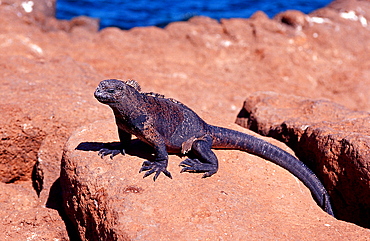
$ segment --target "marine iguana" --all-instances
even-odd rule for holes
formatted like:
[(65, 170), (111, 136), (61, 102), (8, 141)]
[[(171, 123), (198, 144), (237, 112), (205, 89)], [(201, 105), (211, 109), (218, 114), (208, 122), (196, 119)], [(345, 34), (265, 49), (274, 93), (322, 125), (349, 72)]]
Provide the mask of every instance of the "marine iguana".
[(180, 163), (182, 168), (181, 172), (199, 172), (204, 173), (203, 177), (210, 177), (218, 171), (218, 160), (211, 148), (220, 149), (236, 149), (249, 152), (269, 160), (284, 168), (300, 179), (310, 190), (314, 198), (320, 207), (329, 214), (334, 216), (331, 205), (329, 196), (325, 188), (313, 172), (302, 162), (283, 150), (263, 140), (247, 134), (232, 130), (207, 124), (192, 110), (180, 102), (170, 98), (166, 98), (162, 95), (153, 93), (142, 93), (139, 85), (135, 80), (122, 81), (115, 79), (102, 80), (93, 95), (98, 101), (111, 107), (114, 113), (120, 140), (119, 149), (112, 149), (104, 148), (99, 151), (101, 158), (109, 154), (111, 158), (120, 153), (125, 154), (125, 150), (131, 142), (131, 135), (135, 135), (138, 139), (154, 147), (155, 157), (153, 161), (145, 160), (139, 172), (145, 171), (144, 178), (154, 173), (154, 182), (162, 171), (167, 177), (173, 178), (167, 169), (168, 159), (168, 153), (179, 153), (184, 155), (190, 153), (197, 158), (192, 159), (188, 158)]

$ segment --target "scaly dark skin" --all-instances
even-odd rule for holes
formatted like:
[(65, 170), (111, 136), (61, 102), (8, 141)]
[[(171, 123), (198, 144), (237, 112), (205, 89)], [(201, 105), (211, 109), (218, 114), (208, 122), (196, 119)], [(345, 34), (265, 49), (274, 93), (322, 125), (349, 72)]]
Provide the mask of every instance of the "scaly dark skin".
[(111, 158), (120, 153), (125, 154), (125, 150), (130, 145), (131, 135), (135, 135), (140, 140), (152, 146), (155, 152), (155, 160), (144, 162), (139, 172), (145, 171), (144, 177), (154, 174), (155, 181), (161, 172), (172, 179), (171, 173), (167, 170), (168, 160), (168, 153), (174, 153), (183, 154), (190, 153), (197, 158), (192, 159), (188, 158), (179, 164), (183, 167), (181, 172), (199, 172), (204, 173), (203, 177), (210, 177), (218, 171), (218, 160), (212, 149), (236, 149), (249, 152), (269, 160), (286, 169), (302, 181), (310, 190), (318, 205), (329, 214), (334, 216), (327, 191), (313, 172), (303, 163), (285, 151), (265, 141), (247, 134), (224, 128), (210, 125), (205, 122), (194, 112), (189, 108), (176, 100), (170, 99), (158, 94), (140, 92), (140, 87), (136, 81), (130, 80), (125, 82), (114, 79), (101, 81), (94, 94), (98, 101), (111, 107), (114, 113), (120, 140), (120, 150), (100, 149), (99, 155), (103, 157), (109, 154)]

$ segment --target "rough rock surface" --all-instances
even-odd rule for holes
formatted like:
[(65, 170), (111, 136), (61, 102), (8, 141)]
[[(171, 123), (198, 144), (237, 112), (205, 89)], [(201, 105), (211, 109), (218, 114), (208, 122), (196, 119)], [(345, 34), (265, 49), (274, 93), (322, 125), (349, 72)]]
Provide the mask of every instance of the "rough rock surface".
[(0, 230), (0, 240), (68, 240), (68, 234), (66, 228), (57, 211), (52, 209), (46, 209), (44, 205), (36, 196), (30, 182), (19, 182), (16, 184), (10, 184), (0, 183), (0, 223), (1, 221)]
[(356, 223), (365, 227), (370, 227), (370, 174), (369, 170), (370, 162), (370, 112), (352, 111), (342, 106), (326, 100), (312, 100), (295, 96), (278, 94), (271, 92), (257, 92), (247, 98), (241, 111), (238, 116), (237, 123), (261, 134), (273, 137), (284, 142), (293, 149), (298, 157), (313, 169), (324, 182), (330, 194), (337, 217), (344, 220)]
[[(0, 89), (1, 93), (0, 140), (0, 179), (3, 183), (0, 206), (7, 220), (0, 225), (0, 231), (15, 230), (29, 240), (47, 237), (61, 239), (75, 238), (67, 220), (63, 220), (56, 211), (44, 207), (58, 209), (61, 216), (65, 217), (58, 205), (60, 165), (63, 146), (70, 135), (76, 128), (100, 119), (113, 118), (109, 110), (94, 99), (92, 94), (99, 81), (105, 78), (137, 79), (146, 91), (155, 91), (180, 100), (202, 115), (216, 116), (224, 120), (223, 125), (233, 122), (245, 97), (256, 91), (274, 91), (278, 93), (288, 93), (311, 98), (326, 98), (353, 110), (370, 111), (369, 28), (368, 23), (370, 8), (368, 1), (335, 1), (327, 7), (306, 15), (293, 10), (280, 14), (273, 20), (260, 11), (249, 19), (226, 19), (219, 22), (205, 17), (197, 17), (185, 22), (172, 23), (164, 29), (149, 27), (122, 31), (116, 28), (107, 28), (97, 32), (97, 20), (81, 17), (68, 21), (59, 21), (54, 18), (55, 1), (43, 0), (38, 1), (4, 0), (0, 2)], [(339, 222), (345, 234), (363, 229), (352, 225)], [(20, 194), (25, 198), (12, 199), (11, 205), (5, 201)], [(18, 240), (15, 234), (1, 240)], [(59, 230), (67, 227), (69, 237)], [(264, 186), (263, 182), (254, 181), (256, 187)], [(26, 206), (28, 211), (20, 211), (17, 206)], [(29, 224), (26, 231), (23, 220), (16, 218), (21, 217)], [(270, 189), (270, 195), (274, 195), (275, 189)], [(266, 217), (269, 213), (257, 212)], [(275, 172), (263, 172), (268, 175)], [(291, 221), (299, 222), (298, 218)]]
[[(118, 155), (113, 160), (108, 157), (100, 158), (97, 153), (103, 144), (118, 141), (114, 119), (96, 122), (78, 129), (70, 138), (66, 144), (62, 162), (61, 183), (68, 215), (75, 223), (83, 240), (239, 240), (243, 240), (247, 237), (251, 240), (263, 239), (268, 240), (286, 239), (297, 240), (325, 240), (329, 239), (339, 240), (344, 237), (350, 240), (358, 239), (369, 234), (368, 230), (360, 229), (353, 233), (350, 226), (343, 222), (339, 222), (321, 210), (315, 203), (306, 187), (286, 171), (263, 159), (238, 151), (215, 151), (220, 161), (220, 171), (210, 178), (202, 179), (202, 174), (179, 173), (179, 157), (171, 155), (168, 170), (172, 172), (173, 180), (161, 175), (155, 183), (151, 178), (142, 178), (143, 173), (138, 173), (142, 163), (153, 151), (138, 140), (126, 156)], [(233, 125), (232, 128), (245, 131), (241, 128)], [(286, 149), (279, 142), (272, 142)], [(261, 182), (263, 186), (256, 186)], [(340, 229), (340, 234), (335, 231)]]

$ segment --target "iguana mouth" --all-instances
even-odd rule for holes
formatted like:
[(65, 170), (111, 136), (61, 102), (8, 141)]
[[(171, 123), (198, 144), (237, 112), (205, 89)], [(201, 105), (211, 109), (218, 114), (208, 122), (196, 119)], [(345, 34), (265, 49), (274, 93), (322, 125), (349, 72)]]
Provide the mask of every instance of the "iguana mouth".
[(111, 103), (114, 102), (110, 99), (112, 98), (107, 98), (104, 93), (105, 92), (100, 91), (102, 90), (97, 89), (94, 93), (94, 97), (100, 102), (105, 104), (107, 103)]

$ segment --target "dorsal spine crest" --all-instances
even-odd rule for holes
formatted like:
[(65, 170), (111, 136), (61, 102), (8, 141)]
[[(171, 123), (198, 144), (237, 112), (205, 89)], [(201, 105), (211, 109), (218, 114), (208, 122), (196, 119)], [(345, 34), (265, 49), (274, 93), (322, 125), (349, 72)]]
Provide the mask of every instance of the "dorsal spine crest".
[(141, 88), (138, 82), (132, 79), (128, 79), (128, 80), (124, 82), (126, 84), (132, 87), (139, 92), (141, 91)]

